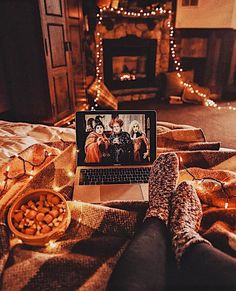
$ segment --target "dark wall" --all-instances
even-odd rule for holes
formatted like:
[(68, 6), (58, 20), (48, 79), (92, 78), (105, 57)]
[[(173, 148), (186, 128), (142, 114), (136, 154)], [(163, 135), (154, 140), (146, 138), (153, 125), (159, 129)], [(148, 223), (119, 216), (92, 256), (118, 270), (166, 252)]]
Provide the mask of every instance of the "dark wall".
[(10, 105), (8, 99), (6, 85), (6, 81), (4, 68), (3, 64), (2, 55), (0, 52), (0, 113), (7, 111), (10, 109)]
[(187, 57), (182, 57), (181, 59), (184, 69), (194, 69), (195, 75), (195, 81), (201, 85), (206, 86), (210, 88), (212, 92), (216, 93), (221, 94), (225, 87), (229, 84), (230, 80), (230, 74), (232, 66), (233, 54), (234, 42), (236, 38), (236, 30), (230, 29), (177, 29), (176, 32), (176, 38), (178, 54), (180, 54), (181, 48), (181, 40), (189, 38), (190, 39), (196, 38), (200, 40), (205, 40), (207, 44), (207, 48), (206, 55), (202, 57), (191, 56)]

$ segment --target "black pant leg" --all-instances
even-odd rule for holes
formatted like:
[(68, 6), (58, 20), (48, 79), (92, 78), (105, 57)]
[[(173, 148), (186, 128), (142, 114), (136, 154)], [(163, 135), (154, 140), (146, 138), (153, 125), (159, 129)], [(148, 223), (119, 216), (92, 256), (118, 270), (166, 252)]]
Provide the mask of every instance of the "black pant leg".
[(149, 290), (147, 291), (158, 290), (160, 291), (165, 290), (166, 282), (166, 263), (168, 244), (168, 233), (165, 224), (160, 220), (156, 218), (148, 218), (143, 224), (141, 228), (129, 245), (119, 261), (110, 279), (108, 290), (117, 291), (115, 290), (124, 291), (131, 290), (136, 291), (143, 290), (141, 291)]
[(198, 291), (206, 290), (213, 291), (227, 291), (236, 290), (236, 259), (230, 256), (211, 246), (204, 243), (199, 243), (201, 244), (196, 244), (190, 247), (183, 256), (181, 263), (182, 279), (182, 284), (186, 287), (185, 290)]

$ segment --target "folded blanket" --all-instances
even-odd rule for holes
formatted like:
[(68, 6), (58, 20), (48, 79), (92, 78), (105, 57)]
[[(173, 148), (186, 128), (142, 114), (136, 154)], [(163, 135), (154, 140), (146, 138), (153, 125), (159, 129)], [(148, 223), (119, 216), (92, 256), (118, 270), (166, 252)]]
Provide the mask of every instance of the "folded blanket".
[(166, 122), (157, 122), (157, 152), (185, 150), (193, 151), (194, 150), (219, 150), (220, 146), (220, 142), (207, 142), (203, 132), (200, 128), (195, 128), (191, 126), (182, 125), (178, 125)]

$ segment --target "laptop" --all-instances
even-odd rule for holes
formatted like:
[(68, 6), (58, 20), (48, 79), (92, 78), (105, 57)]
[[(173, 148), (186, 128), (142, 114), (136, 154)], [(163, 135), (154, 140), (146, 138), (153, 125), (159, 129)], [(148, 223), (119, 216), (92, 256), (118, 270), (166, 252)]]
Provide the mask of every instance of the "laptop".
[(82, 111), (76, 113), (76, 133), (77, 155), (77, 165), (74, 190), (73, 195), (73, 199), (91, 203), (99, 203), (114, 200), (135, 200), (148, 201), (148, 180), (151, 166), (156, 158), (156, 111), (104, 111)]

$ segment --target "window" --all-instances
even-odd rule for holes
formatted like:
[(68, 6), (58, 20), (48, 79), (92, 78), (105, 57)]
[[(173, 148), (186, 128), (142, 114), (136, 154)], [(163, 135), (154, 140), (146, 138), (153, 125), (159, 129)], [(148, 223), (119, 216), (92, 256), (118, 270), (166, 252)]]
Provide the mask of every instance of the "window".
[(182, 0), (182, 6), (198, 6), (198, 2), (200, 1), (196, 0)]

